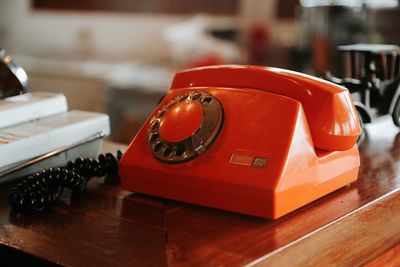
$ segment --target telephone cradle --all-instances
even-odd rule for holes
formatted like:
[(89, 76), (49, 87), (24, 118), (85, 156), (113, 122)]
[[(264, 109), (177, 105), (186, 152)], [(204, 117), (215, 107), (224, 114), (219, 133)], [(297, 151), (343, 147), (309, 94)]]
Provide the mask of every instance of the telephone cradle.
[(360, 127), (354, 106), (347, 89), (329, 82), (300, 73), (276, 68), (249, 66), (225, 65), (190, 69), (176, 74), (171, 87), (167, 94), (155, 109), (131, 143), (120, 162), (119, 172), (123, 188), (130, 191), (267, 218), (276, 219), (342, 187), (351, 183), (357, 179), (360, 162), (356, 142), (360, 132)]

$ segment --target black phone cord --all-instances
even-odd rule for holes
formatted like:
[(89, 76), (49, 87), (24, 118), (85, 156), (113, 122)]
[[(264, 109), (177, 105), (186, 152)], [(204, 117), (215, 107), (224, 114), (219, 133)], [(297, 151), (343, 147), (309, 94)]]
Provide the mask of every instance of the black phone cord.
[(13, 210), (22, 211), (43, 211), (53, 203), (58, 200), (65, 187), (77, 192), (82, 192), (85, 188), (90, 178), (116, 174), (118, 170), (119, 161), (122, 156), (122, 152), (118, 151), (116, 156), (110, 153), (99, 155), (97, 160), (92, 158), (78, 158), (74, 161), (69, 161), (65, 167), (57, 168), (52, 168), (38, 172), (30, 176), (14, 187), (8, 198), (8, 201)]

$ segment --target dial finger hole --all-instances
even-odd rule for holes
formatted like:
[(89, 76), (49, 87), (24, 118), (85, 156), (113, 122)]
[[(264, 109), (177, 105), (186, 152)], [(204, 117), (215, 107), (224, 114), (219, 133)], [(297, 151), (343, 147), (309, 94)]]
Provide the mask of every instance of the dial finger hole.
[(156, 120), (152, 122), (151, 125), (151, 129), (152, 131), (156, 131), (158, 129), (159, 125), (160, 124), (158, 120)]
[(150, 138), (150, 142), (152, 143), (156, 142), (159, 138), (159, 135), (157, 134), (152, 134)]
[(166, 158), (167, 157), (171, 155), (170, 154), (172, 153), (172, 150), (170, 146), (167, 146), (164, 151), (163, 154)]
[(186, 150), (184, 145), (181, 144), (176, 147), (176, 151), (175, 152), (176, 156), (180, 157), (181, 156), (185, 153), (185, 149)]
[(154, 152), (157, 152), (161, 150), (163, 146), (164, 145), (160, 142), (158, 143), (154, 146)]
[(202, 99), (201, 102), (208, 104), (209, 103), (213, 100), (212, 99), (211, 97), (206, 97)]
[(200, 92), (196, 92), (192, 94), (191, 97), (192, 100), (196, 100), (200, 98), (201, 97), (201, 93)]
[(150, 125), (152, 125), (157, 119), (156, 115), (155, 117), (154, 115), (150, 120)]
[(160, 110), (157, 115), (158, 117), (162, 117), (165, 113), (166, 109), (165, 108), (161, 110)]
[(178, 98), (178, 101), (182, 102), (183, 101), (187, 99), (188, 98), (188, 94), (182, 94), (184, 95), (180, 95)]

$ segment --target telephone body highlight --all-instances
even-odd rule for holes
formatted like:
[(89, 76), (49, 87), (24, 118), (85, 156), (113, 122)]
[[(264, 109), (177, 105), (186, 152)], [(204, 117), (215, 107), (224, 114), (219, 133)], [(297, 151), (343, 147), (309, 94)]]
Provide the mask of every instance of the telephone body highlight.
[(131, 143), (120, 162), (120, 172), (122, 187), (131, 191), (271, 219), (276, 219), (340, 188), (353, 182), (357, 179), (360, 162), (356, 141), (360, 133), (360, 127), (356, 111), (347, 89), (329, 82), (297, 72), (275, 68), (252, 66), (224, 65), (191, 69), (177, 73), (167, 94), (155, 109)]

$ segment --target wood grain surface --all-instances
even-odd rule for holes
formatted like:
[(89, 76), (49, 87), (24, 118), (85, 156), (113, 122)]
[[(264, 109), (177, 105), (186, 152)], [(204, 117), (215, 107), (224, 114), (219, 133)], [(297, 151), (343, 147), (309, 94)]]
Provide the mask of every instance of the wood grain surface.
[[(356, 266), (373, 263), (391, 251), (400, 241), (400, 162), (400, 136), (396, 127), (387, 118), (368, 126), (368, 138), (360, 149), (362, 163), (358, 181), (277, 220), (268, 220), (131, 193), (120, 189), (118, 178), (92, 179), (86, 192), (79, 194), (64, 193), (59, 202), (44, 214), (18, 214), (11, 211), (6, 201), (10, 186), (0, 187), (0, 254), (15, 263), (34, 262), (39, 265), (98, 266), (239, 266), (247, 265), (274, 266)], [(121, 145), (107, 143), (103, 150), (114, 151)]]
[(379, 255), (364, 266), (365, 267), (383, 267), (381, 266), (390, 267), (396, 267), (400, 266), (400, 244), (398, 244), (383, 253)]

